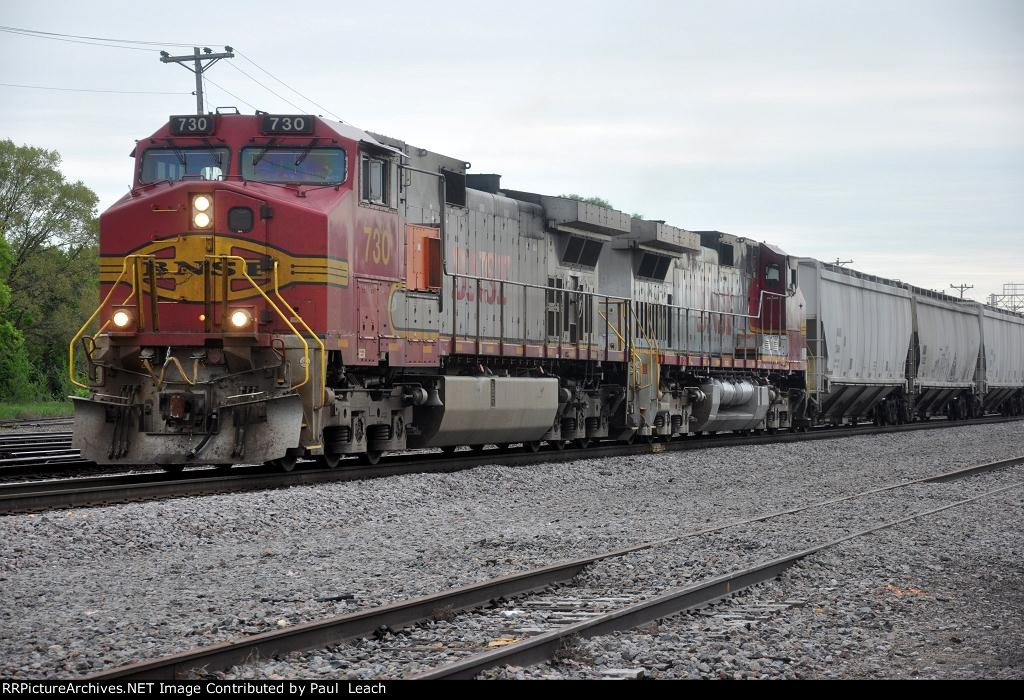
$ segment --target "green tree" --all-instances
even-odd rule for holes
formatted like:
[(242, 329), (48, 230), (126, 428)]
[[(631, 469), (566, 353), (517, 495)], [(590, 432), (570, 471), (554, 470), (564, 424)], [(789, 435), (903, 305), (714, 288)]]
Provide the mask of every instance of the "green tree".
[[(35, 392), (30, 378), (33, 372), (25, 347), (23, 335), (5, 317), (11, 303), (11, 293), (9, 288), (4, 282), (0, 281), (0, 400), (23, 401), (30, 399)], [(5, 276), (11, 262), (9, 245), (0, 237), (0, 280)]]
[[(62, 397), (68, 394), (66, 346), (96, 301), (98, 223), (96, 217), (97, 196), (81, 182), (69, 182), (60, 171), (60, 157), (57, 152), (28, 146), (18, 146), (9, 140), (0, 141), (0, 236), (4, 241), (6, 262), (0, 269), (0, 284), (9, 289), (9, 301), (0, 312), (0, 321), (9, 324), (22, 340), (21, 351), (33, 367), (26, 378), (29, 386), (35, 385), (39, 398)], [(12, 335), (8, 341), (14, 349), (19, 343)], [(20, 365), (10, 371), (22, 371)]]
[(586, 197), (576, 194), (562, 194), (560, 197), (588, 203), (610, 209), (614, 208), (610, 202), (600, 197)]

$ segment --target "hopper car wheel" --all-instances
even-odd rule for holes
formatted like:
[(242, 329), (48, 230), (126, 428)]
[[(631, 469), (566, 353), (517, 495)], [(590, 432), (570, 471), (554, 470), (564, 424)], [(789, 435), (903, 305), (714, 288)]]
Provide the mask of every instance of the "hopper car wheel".
[(161, 465), (161, 467), (166, 473), (171, 474), (179, 474), (184, 470), (184, 465), (178, 464), (169, 464), (167, 465)]
[(359, 454), (360, 460), (363, 464), (373, 466), (378, 464), (383, 454), (383, 450), (367, 450), (369, 451)]
[(485, 445), (483, 444), (475, 444), (470, 446), (471, 450), (475, 452), (481, 452), (485, 449)]
[(635, 431), (626, 438), (620, 441), (621, 443), (627, 445), (632, 445), (637, 441), (638, 435)]
[(447, 445), (440, 448), (443, 454), (450, 455), (454, 454), (458, 446), (454, 445)]
[(553, 440), (548, 443), (556, 450), (561, 451), (565, 449), (569, 441), (563, 440)]
[(498, 449), (503, 452), (509, 451), (508, 450), (511, 444), (507, 443), (499, 443), (501, 444), (497, 444)]
[(580, 449), (585, 449), (590, 446), (591, 441), (586, 438), (577, 438), (575, 441), (575, 446)]
[(523, 447), (525, 451), (531, 453), (535, 453), (539, 451), (541, 447), (540, 441), (528, 441), (523, 443)]
[(325, 454), (323, 455), (317, 456), (316, 461), (319, 466), (333, 469), (337, 467), (341, 460), (341, 454)]

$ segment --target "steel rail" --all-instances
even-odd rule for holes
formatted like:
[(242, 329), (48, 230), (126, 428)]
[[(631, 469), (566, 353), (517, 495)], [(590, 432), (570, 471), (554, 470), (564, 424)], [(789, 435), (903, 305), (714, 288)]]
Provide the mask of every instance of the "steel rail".
[(71, 431), (56, 431), (52, 432), (48, 432), (34, 433), (22, 432), (0, 433), (0, 441), (5, 441), (29, 438), (42, 439), (71, 439), (73, 434)]
[[(996, 463), (969, 467), (932, 477), (903, 481), (859, 493), (709, 526), (670, 537), (620, 548), (599, 554), (477, 583), (440, 593), (273, 631), (111, 669), (89, 676), (90, 680), (110, 679), (143, 680), (181, 678), (193, 673), (227, 669), (233, 666), (277, 655), (319, 647), (372, 634), (382, 629), (393, 630), (414, 625), (429, 618), (437, 611), (462, 611), (480, 607), (500, 598), (516, 596), (569, 580), (591, 564), (695, 537), (895, 489), (934, 481), (938, 478), (977, 474), (996, 465), (1007, 466), (1024, 462), (1024, 456)], [(716, 591), (718, 597), (732, 592), (710, 584), (725, 581), (735, 590), (776, 575), (798, 558), (867, 532), (865, 531), (804, 552), (765, 564), (760, 571), (746, 570), (714, 579), (700, 589)], [(906, 521), (931, 512), (909, 516)]]
[(450, 473), (487, 465), (516, 466), (544, 463), (557, 463), (589, 459), (706, 449), (822, 440), (888, 433), (1017, 422), (1021, 418), (996, 418), (970, 421), (935, 421), (883, 427), (871, 426), (819, 430), (820, 432), (691, 439), (669, 442), (603, 445), (582, 449), (558, 450), (551, 449), (536, 453), (496, 450), (478, 452), (402, 454), (387, 457), (374, 467), (298, 470), (288, 473), (270, 472), (264, 467), (235, 467), (227, 474), (208, 469), (186, 472), (187, 476), (153, 473), (119, 476), (25, 482), (0, 486), (0, 515), (168, 498), (220, 494), (385, 477), (416, 473)]
[(69, 425), (74, 422), (72, 417), (61, 417), (59, 418), (27, 419), (12, 419), (0, 420), (0, 428), (6, 428), (22, 426), (60, 425)]
[(198, 669), (226, 668), (279, 654), (313, 648), (340, 641), (368, 636), (384, 628), (393, 629), (410, 626), (430, 618), (441, 611), (446, 613), (476, 608), (498, 598), (529, 593), (573, 578), (594, 559), (584, 559), (545, 567), (461, 587), (439, 594), (405, 600), (381, 607), (255, 635), (240, 640), (221, 643), (158, 659), (140, 662), (90, 675), (89, 680), (114, 679), (148, 680), (181, 678)]
[(498, 649), (481, 653), (432, 670), (412, 675), (414, 680), (474, 678), (483, 671), (502, 665), (526, 666), (549, 660), (570, 640), (591, 637), (629, 629), (666, 617), (707, 605), (748, 587), (771, 580), (800, 560), (855, 539), (941, 512), (1005, 493), (1024, 486), (1023, 481), (933, 509), (901, 518), (747, 568), (664, 593), (647, 600)]

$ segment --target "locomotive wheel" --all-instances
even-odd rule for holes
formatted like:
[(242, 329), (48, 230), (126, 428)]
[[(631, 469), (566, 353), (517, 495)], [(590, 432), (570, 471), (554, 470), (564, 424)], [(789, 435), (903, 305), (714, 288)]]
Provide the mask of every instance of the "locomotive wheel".
[(541, 447), (540, 441), (529, 441), (523, 443), (523, 447), (525, 451), (531, 453), (535, 453), (539, 451)]
[(333, 469), (337, 467), (341, 460), (341, 454), (326, 454), (317, 456), (316, 461), (319, 466)]
[(286, 473), (293, 471), (297, 461), (296, 455), (287, 455), (286, 456), (272, 461), (269, 464), (275, 468)]
[(361, 463), (372, 466), (378, 464), (383, 454), (383, 450), (369, 450), (364, 453), (360, 453), (359, 458)]

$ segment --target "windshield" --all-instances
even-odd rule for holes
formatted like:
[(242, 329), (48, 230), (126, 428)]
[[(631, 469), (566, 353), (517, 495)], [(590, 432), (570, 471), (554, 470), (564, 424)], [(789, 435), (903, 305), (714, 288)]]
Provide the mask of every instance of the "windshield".
[(222, 180), (227, 173), (231, 154), (227, 148), (160, 148), (146, 150), (143, 155), (140, 183), (151, 183), (165, 180), (176, 181), (188, 176), (209, 180)]
[(346, 179), (347, 173), (346, 151), (336, 148), (282, 147), (250, 147), (244, 149), (241, 154), (242, 174), (244, 180), (278, 183), (321, 185), (334, 185), (343, 183)]

